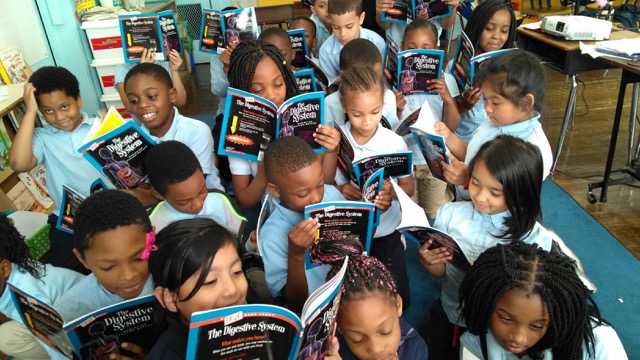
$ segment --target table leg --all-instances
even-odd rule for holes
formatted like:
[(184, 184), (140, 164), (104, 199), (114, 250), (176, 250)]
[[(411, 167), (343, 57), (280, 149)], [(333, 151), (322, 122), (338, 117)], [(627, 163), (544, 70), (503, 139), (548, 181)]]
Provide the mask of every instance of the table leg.
[(562, 125), (555, 156), (554, 155), (553, 163), (551, 169), (551, 173), (554, 172), (560, 155), (567, 130), (570, 120), (574, 105), (576, 101), (577, 89), (577, 75), (571, 75), (572, 86), (570, 91)]
[(601, 193), (599, 201), (603, 203), (607, 203), (607, 194), (615, 153), (620, 122), (626, 89), (627, 81), (626, 83), (623, 78), (620, 83), (620, 87), (619, 92), (611, 135), (609, 150), (604, 174)]
[(629, 145), (628, 158), (628, 164), (626, 165), (632, 166), (632, 161), (634, 161), (635, 152), (634, 151), (635, 138), (636, 120), (638, 100), (639, 91), (640, 87), (640, 83), (634, 83), (632, 90), (632, 102), (630, 110), (629, 129), (629, 140), (628, 147)]

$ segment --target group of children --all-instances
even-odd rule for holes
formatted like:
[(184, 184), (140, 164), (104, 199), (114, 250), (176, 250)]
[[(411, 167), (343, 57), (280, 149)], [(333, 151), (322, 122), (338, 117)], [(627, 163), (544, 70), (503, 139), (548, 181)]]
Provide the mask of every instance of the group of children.
[[(326, 97), (327, 123), (316, 130), (315, 141), (327, 150), (319, 157), (304, 140), (293, 136), (271, 141), (260, 163), (228, 157), (234, 198), (243, 210), (259, 205), (265, 194), (272, 194), (273, 210), (261, 229), (257, 249), (264, 260), (265, 284), (272, 296), (297, 313), (309, 295), (337, 271), (333, 265), (350, 256), (337, 315), (337, 332), (325, 354), (327, 359), (456, 359), (461, 345), (481, 359), (623, 359), (627, 357), (614, 330), (602, 317), (575, 271), (575, 263), (563, 254), (552, 251), (555, 238), (541, 223), (540, 191), (550, 168), (550, 147), (540, 124), (539, 108), (544, 98), (544, 69), (532, 55), (516, 49), (495, 57), (477, 74), (475, 86), (460, 92), (446, 71), (442, 80), (431, 80), (430, 87), (439, 96), (394, 94), (382, 78), (381, 37), (360, 27), (364, 17), (361, 0), (315, 0), (311, 19), (297, 18), (290, 26), (303, 28), (321, 66), (340, 79), (339, 91)], [(243, 214), (222, 190), (212, 132), (201, 122), (181, 115), (175, 105), (179, 94), (169, 73), (160, 64), (144, 63), (131, 68), (122, 82), (128, 108), (157, 143), (144, 158), (149, 183), (128, 191), (108, 189), (91, 194), (92, 184), (99, 178), (112, 185), (76, 151), (94, 120), (81, 112), (82, 103), (76, 78), (64, 68), (48, 67), (35, 71), (23, 92), (27, 110), (10, 152), (10, 166), (17, 172), (26, 172), (42, 162), (47, 168), (47, 184), (56, 208), (60, 207), (63, 183), (88, 196), (75, 215), (73, 237), (55, 229), (57, 211), (50, 216), (52, 249), (47, 266), (30, 258), (23, 238), (5, 216), (0, 216), (0, 312), (7, 317), (0, 326), (0, 351), (19, 358), (41, 358), (62, 356), (30, 336), (5, 290), (8, 281), (55, 307), (67, 320), (121, 301), (153, 293), (158, 339), (151, 350), (129, 342), (121, 345), (141, 358), (184, 359), (191, 313), (245, 303), (255, 284), (247, 280), (240, 261)], [(328, 201), (361, 199), (362, 195), (336, 168), (341, 133), (353, 147), (355, 159), (388, 152), (415, 151), (414, 174), (385, 182), (374, 203), (381, 213), (368, 256), (362, 255), (362, 246), (346, 238), (345, 252), (333, 253), (325, 241), (316, 241), (318, 220), (304, 218), (304, 206)], [(397, 230), (402, 214), (392, 182), (419, 203), (437, 228), (453, 236), (473, 266), (467, 275), (449, 263), (454, 255), (444, 248), (431, 248), (431, 241), (417, 248), (421, 264), (431, 276), (444, 278), (442, 293), (430, 310), (430, 320), (424, 340), (401, 315), (410, 303), (410, 289), (404, 253), (411, 250)], [(264, 32), (260, 40), (232, 45), (211, 62), (213, 93), (229, 86), (268, 98), (278, 106), (298, 92), (292, 73), (290, 47), (277, 30)], [(450, 148), (451, 165), (443, 164), (446, 183), (432, 177), (416, 147), (387, 128), (427, 102), (437, 120), (435, 128)], [(502, 0), (487, 0), (476, 7), (465, 29), (478, 53), (513, 47), (516, 16)], [(419, 19), (402, 29), (401, 48), (438, 48), (438, 26)], [(305, 268), (305, 254), (312, 245), (327, 265)], [(34, 128), (38, 107), (49, 126)], [(377, 9), (389, 9), (389, 0), (376, 0)], [(88, 273), (86, 277), (61, 266)], [(460, 201), (450, 202), (455, 191)], [(144, 207), (154, 207), (150, 216)]]

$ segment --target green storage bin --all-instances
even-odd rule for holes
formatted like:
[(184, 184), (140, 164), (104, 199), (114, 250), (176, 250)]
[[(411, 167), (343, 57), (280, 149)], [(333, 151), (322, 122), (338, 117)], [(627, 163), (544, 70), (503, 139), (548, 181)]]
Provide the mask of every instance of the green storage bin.
[(50, 250), (51, 244), (49, 234), (50, 229), (51, 225), (47, 224), (44, 226), (29, 238), (26, 238), (25, 241), (29, 248), (30, 254), (34, 259), (39, 260)]

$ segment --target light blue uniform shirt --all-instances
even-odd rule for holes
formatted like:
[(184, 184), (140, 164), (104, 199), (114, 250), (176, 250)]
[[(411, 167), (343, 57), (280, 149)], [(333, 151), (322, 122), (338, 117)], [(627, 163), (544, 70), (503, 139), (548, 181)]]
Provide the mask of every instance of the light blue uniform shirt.
[[(333, 33), (321, 47), (319, 53), (320, 66), (327, 76), (330, 82), (338, 77), (340, 68), (339, 67), (339, 62), (340, 52), (344, 46), (336, 37)], [(381, 54), (381, 58), (384, 57), (385, 47), (385, 41), (376, 33), (370, 30), (360, 27), (360, 38), (369, 40), (375, 44)]]
[[(259, 242), (260, 252), (263, 257), (266, 281), (269, 289), (274, 296), (279, 296), (287, 282), (288, 274), (288, 232), (304, 220), (304, 214), (302, 213), (290, 210), (282, 206), (279, 198), (273, 198), (274, 210), (260, 230), (260, 237)], [(305, 270), (308, 286), (308, 295), (325, 283), (326, 276), (331, 268), (329, 265), (322, 265)], [(345, 199), (342, 195), (334, 186), (328, 185), (324, 185), (324, 195), (321, 202), (338, 201), (344, 201)]]
[[(605, 325), (596, 326), (596, 324), (593, 320), (591, 323), (593, 327), (595, 352), (594, 356), (589, 356), (584, 342), (582, 348), (582, 360), (624, 360), (628, 359), (622, 344), (616, 332), (612, 327)], [(487, 354), (490, 360), (532, 360), (528, 355), (520, 357), (504, 349), (496, 339), (490, 329), (486, 335), (487, 349)], [(466, 331), (460, 338), (461, 348), (465, 347), (473, 354), (483, 359), (480, 338)], [(542, 360), (549, 360), (553, 359), (552, 351), (549, 349), (542, 352)]]
[(58, 210), (62, 201), (63, 185), (67, 185), (86, 197), (90, 196), (90, 187), (99, 177), (108, 188), (115, 188), (108, 178), (101, 173), (86, 159), (76, 150), (81, 146), (91, 127), (96, 118), (89, 118), (86, 113), (82, 113), (82, 123), (72, 132), (62, 131), (48, 124), (41, 128), (35, 128), (33, 136), (32, 152), (39, 164), (43, 164), (47, 169), (47, 189)]
[(158, 206), (152, 213), (150, 219), (152, 224), (155, 228), (155, 232), (157, 233), (171, 223), (180, 220), (196, 218), (209, 218), (215, 221), (222, 226), (226, 228), (227, 226), (227, 221), (224, 208), (225, 209), (226, 205), (222, 199), (217, 195), (209, 193), (204, 202), (203, 207), (197, 215), (180, 212), (173, 207), (166, 200), (160, 204)]
[[(341, 126), (345, 124), (346, 118), (340, 100), (340, 95), (338, 91), (325, 97), (325, 125), (332, 126), (336, 123)], [(393, 130), (398, 124), (396, 101), (395, 95), (392, 90), (387, 88), (384, 92), (382, 115), (389, 123)]]
[[(446, 203), (438, 210), (433, 227), (446, 232), (454, 238), (469, 261), (473, 263), (482, 252), (498, 244), (507, 244), (512, 241), (498, 238), (505, 230), (504, 221), (510, 214), (509, 210), (493, 215), (482, 214), (475, 209), (472, 202), (463, 202)], [(447, 262), (440, 300), (450, 322), (462, 326), (466, 324), (460, 319), (459, 300), (458, 291), (465, 274), (460, 270)], [(530, 233), (521, 239), (524, 243), (536, 244), (545, 250), (549, 251), (552, 243), (552, 234), (537, 222)]]
[(211, 92), (219, 99), (219, 104), (216, 116), (223, 113), (225, 108), (227, 90), (229, 86), (229, 82), (228, 77), (224, 72), (222, 63), (219, 55), (212, 55), (210, 62), (211, 88)]
[(142, 128), (152, 139), (158, 143), (165, 141), (173, 140), (181, 142), (188, 146), (194, 153), (198, 159), (202, 168), (203, 173), (207, 175), (206, 180), (207, 189), (215, 189), (224, 190), (220, 182), (218, 170), (215, 166), (213, 156), (214, 143), (210, 128), (204, 122), (181, 115), (176, 107), (174, 107), (174, 117), (170, 128), (165, 135), (160, 138), (154, 136), (150, 134), (150, 130), (142, 123)]
[[(484, 108), (484, 100), (482, 96), (479, 101), (468, 111), (461, 113), (461, 121), (454, 133), (465, 142), (468, 144), (476, 130), (484, 121), (488, 116)], [(445, 67), (445, 74), (451, 74), (453, 64), (453, 60), (450, 60)], [(462, 96), (463, 92), (458, 94)]]
[(331, 34), (322, 21), (315, 14), (311, 14), (310, 19), (316, 24), (316, 33), (317, 45), (315, 53), (318, 54), (319, 50), (326, 41), (331, 35)]
[[(119, 296), (107, 290), (103, 286), (97, 279), (94, 274), (89, 274), (55, 301), (53, 307), (62, 315), (65, 322), (69, 322), (89, 313), (102, 308), (116, 304), (125, 300)], [(153, 282), (150, 275), (146, 281), (143, 289), (138, 297), (153, 294)]]

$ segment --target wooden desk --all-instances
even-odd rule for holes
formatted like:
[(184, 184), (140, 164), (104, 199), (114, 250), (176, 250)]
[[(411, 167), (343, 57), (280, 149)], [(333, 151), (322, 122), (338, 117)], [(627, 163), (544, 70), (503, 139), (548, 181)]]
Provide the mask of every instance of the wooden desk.
[(293, 16), (293, 3), (287, 4), (268, 6), (261, 6), (255, 7), (257, 21), (259, 25), (274, 24), (278, 24), (282, 28), (282, 23), (287, 23), (292, 20)]
[[(597, 60), (588, 55), (583, 55), (579, 47), (580, 41), (571, 41), (567, 40), (535, 30), (530, 30), (523, 27), (518, 27), (516, 35), (518, 47), (533, 53), (537, 55), (541, 60), (546, 61), (547, 65), (556, 70), (571, 77), (571, 89), (569, 95), (556, 151), (552, 165), (551, 172), (554, 172), (560, 155), (570, 119), (575, 115), (578, 75), (580, 72), (611, 68), (616, 66), (612, 64)], [(609, 40), (615, 40), (640, 37), (640, 34), (634, 32), (623, 30), (618, 31), (612, 31)], [(593, 44), (597, 41), (582, 41), (586, 44)]]

